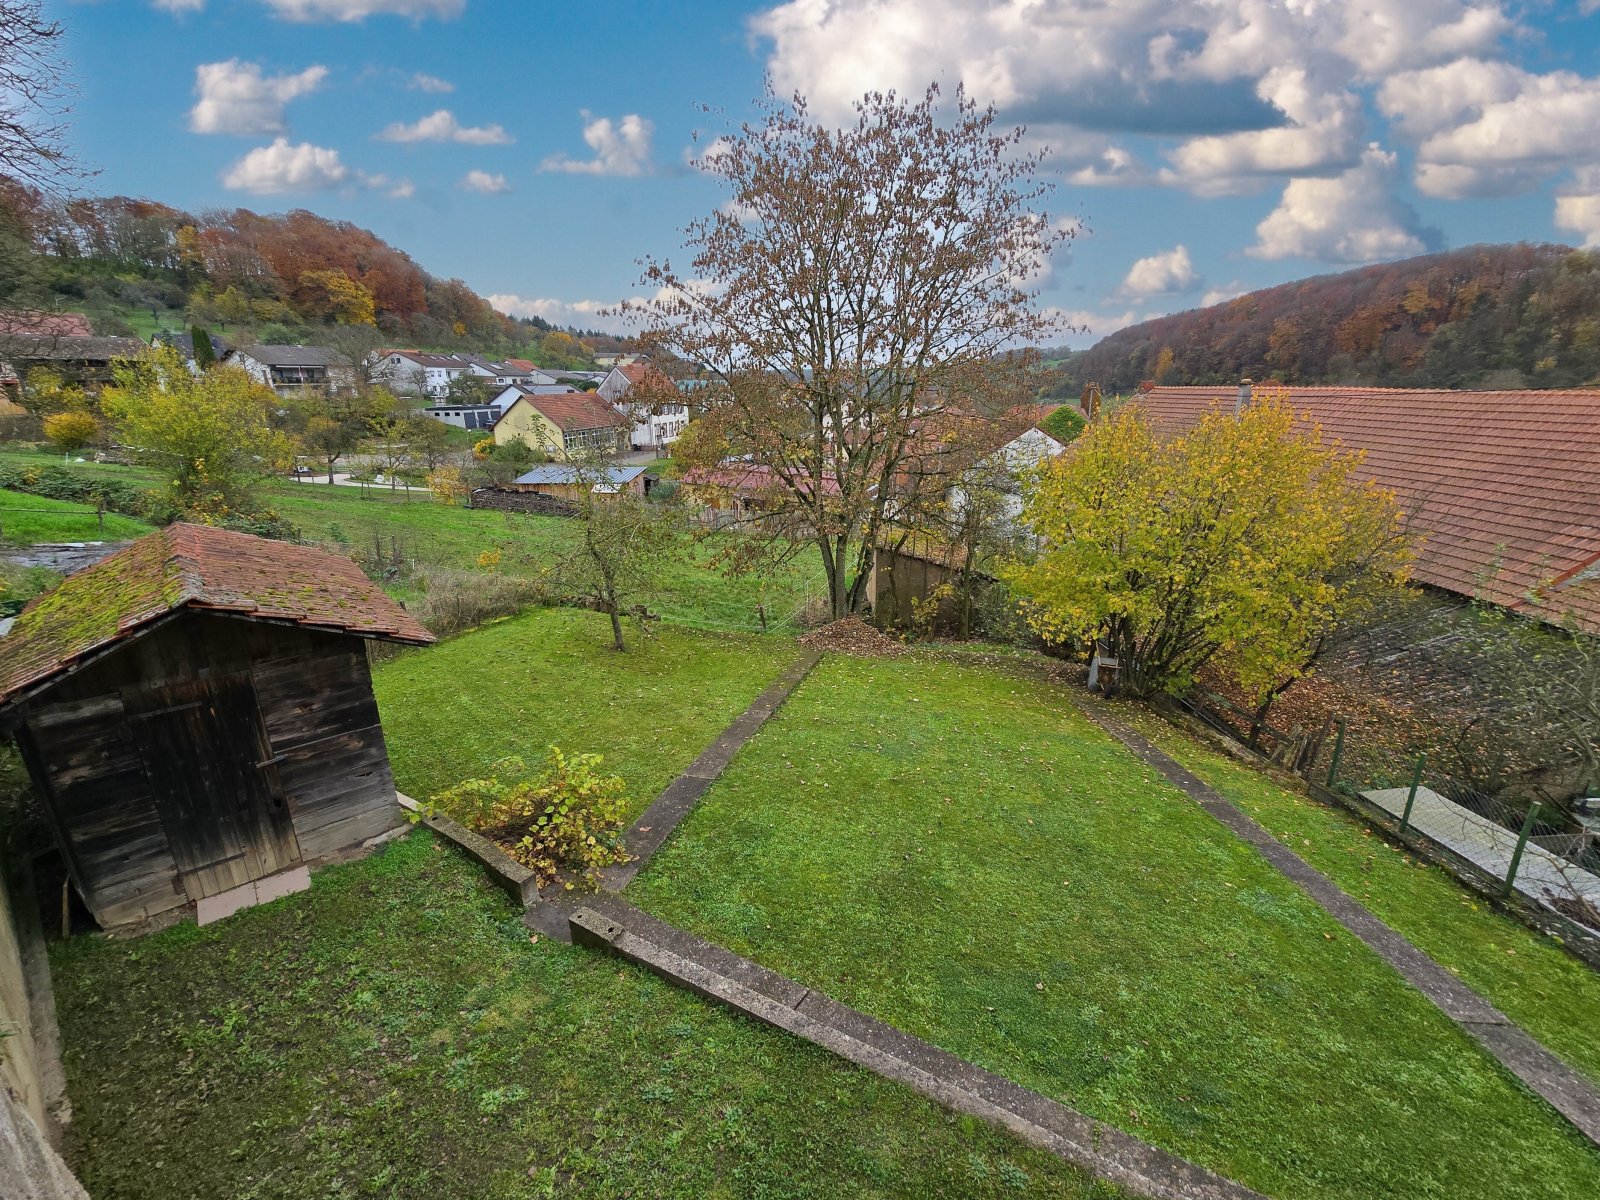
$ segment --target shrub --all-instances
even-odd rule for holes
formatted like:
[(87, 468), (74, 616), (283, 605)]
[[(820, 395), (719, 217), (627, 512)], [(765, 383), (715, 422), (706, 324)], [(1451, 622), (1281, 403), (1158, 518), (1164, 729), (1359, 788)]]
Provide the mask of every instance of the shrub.
[(436, 570), (425, 575), (419, 582), (425, 593), (411, 608), (412, 614), (434, 634), (443, 637), (475, 627), (495, 618), (513, 615), (532, 605), (548, 602), (549, 594), (542, 581), (511, 574)]
[(513, 856), (545, 880), (553, 879), (560, 867), (579, 869), (590, 879), (599, 868), (628, 860), (618, 841), (626, 787), (620, 776), (600, 774), (602, 755), (568, 755), (551, 745), (542, 773), (533, 776), (524, 760), (513, 755), (495, 763), (488, 778), (467, 780), (430, 798), (425, 812), (447, 816), (508, 846)]
[(28, 493), (54, 499), (90, 504), (103, 500), (108, 510), (141, 518), (164, 525), (177, 517), (177, 510), (170, 502), (140, 486), (124, 481), (98, 477), (88, 472), (57, 466), (19, 468), (0, 467), (0, 488)]

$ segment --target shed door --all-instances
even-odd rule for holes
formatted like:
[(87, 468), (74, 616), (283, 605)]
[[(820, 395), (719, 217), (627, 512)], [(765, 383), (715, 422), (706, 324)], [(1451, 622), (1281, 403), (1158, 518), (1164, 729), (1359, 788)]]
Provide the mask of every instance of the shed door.
[(296, 864), (301, 859), (289, 812), (277, 787), (253, 686), (247, 673), (184, 681), (146, 694), (144, 710), (131, 718), (141, 760), (185, 890), (191, 899), (213, 895)]

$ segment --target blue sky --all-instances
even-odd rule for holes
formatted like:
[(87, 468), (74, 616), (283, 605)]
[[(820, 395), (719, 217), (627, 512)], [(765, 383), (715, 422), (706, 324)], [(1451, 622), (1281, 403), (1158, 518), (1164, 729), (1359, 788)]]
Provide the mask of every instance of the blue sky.
[(686, 163), (693, 135), (712, 136), (749, 113), (768, 76), (832, 118), (869, 86), (920, 92), (929, 80), (959, 81), (1052, 151), (1053, 217), (1086, 217), (1088, 228), (1042, 284), (1041, 303), (1091, 331), (1071, 339), (1083, 345), (1123, 324), (1297, 277), (1479, 241), (1548, 240), (1600, 246), (1600, 0), (1003, 0), (790, 0), (770, 4), (509, 0), (47, 0), (69, 31), (76, 148), (99, 173), (92, 190), (145, 196), (185, 208), (307, 209), (373, 229), (438, 275), (459, 277), (509, 311), (596, 326), (595, 310), (633, 293), (641, 254), (673, 255), (681, 227), (725, 198)]

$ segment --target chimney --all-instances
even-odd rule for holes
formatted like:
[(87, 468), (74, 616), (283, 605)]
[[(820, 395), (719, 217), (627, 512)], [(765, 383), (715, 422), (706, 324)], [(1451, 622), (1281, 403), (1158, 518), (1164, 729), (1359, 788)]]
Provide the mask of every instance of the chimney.
[(1235, 411), (1236, 415), (1249, 406), (1252, 394), (1252, 379), (1245, 376), (1240, 382), (1237, 402)]

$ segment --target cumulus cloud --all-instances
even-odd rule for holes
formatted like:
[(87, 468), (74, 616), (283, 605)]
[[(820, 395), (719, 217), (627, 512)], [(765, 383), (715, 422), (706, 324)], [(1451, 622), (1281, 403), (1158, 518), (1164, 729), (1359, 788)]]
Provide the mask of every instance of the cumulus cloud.
[(407, 85), (409, 89), (435, 94), (452, 93), (455, 89), (455, 84), (439, 77), (425, 73), (418, 72), (412, 76)]
[(1169, 250), (1137, 260), (1130, 269), (1120, 289), (1120, 294), (1130, 297), (1144, 298), (1153, 296), (1179, 294), (1193, 291), (1205, 282), (1194, 268), (1188, 248), (1181, 244)]
[(220, 178), (226, 188), (264, 195), (331, 190), (352, 179), (352, 173), (342, 162), (338, 151), (305, 143), (291, 145), (285, 137), (278, 137), (270, 145), (253, 149), (232, 165)]
[(584, 121), (583, 139), (595, 154), (591, 160), (574, 160), (564, 154), (550, 155), (541, 164), (539, 170), (610, 176), (637, 176), (651, 173), (653, 123), (636, 114), (627, 114), (615, 122), (606, 117), (595, 117), (585, 109), (581, 114)]
[(487, 296), (489, 303), (500, 312), (513, 317), (538, 317), (558, 326), (568, 326), (620, 334), (628, 331), (632, 326), (616, 315), (605, 315), (619, 302), (613, 301), (581, 300), (569, 301), (552, 298), (523, 297), (516, 294), (499, 293)]
[[(788, 0), (753, 17), (751, 30), (770, 45), (767, 67), (779, 95), (799, 90), (823, 119), (848, 119), (852, 104), (869, 86), (918, 95), (930, 78), (965, 83), (972, 96), (1036, 127), (1057, 125), (1112, 134), (1152, 134), (1185, 139), (1161, 181), (1214, 195), (1259, 187), (1266, 177), (1337, 173), (1357, 163), (1365, 136), (1358, 85), (1469, 55), (1485, 55), (1517, 28), (1494, 0), (1343, 0), (1339, 3), (1284, 3), (1280, 0), (1060, 0), (1049, 3), (975, 3), (970, 0)], [(1076, 165), (1075, 183), (1094, 184), (1147, 181), (1115, 156), (1103, 165), (1086, 160)]]
[(427, 141), (449, 141), (477, 145), (498, 145), (509, 144), (515, 140), (498, 124), (479, 127), (462, 126), (450, 110), (441, 109), (409, 125), (399, 122), (392, 123), (374, 137), (378, 140), (402, 143), (411, 143)]
[(165, 11), (176, 14), (183, 14), (202, 10), (206, 0), (152, 0), (153, 6), (159, 10)]
[(429, 18), (452, 19), (461, 15), (465, 8), (466, 0), (264, 0), (265, 4), (283, 19), (298, 22), (356, 22), (375, 15), (390, 15), (420, 21)]
[(1600, 248), (1600, 167), (1588, 167), (1579, 170), (1571, 184), (1557, 193), (1554, 222), (1558, 228), (1576, 233), (1582, 237), (1586, 248)]
[(386, 195), (393, 199), (409, 199), (415, 195), (416, 188), (413, 182), (407, 179), (398, 181), (387, 190)]
[(243, 62), (236, 59), (197, 66), (195, 89), (199, 98), (189, 115), (189, 128), (196, 133), (257, 134), (282, 132), (285, 128), (284, 109), (288, 102), (317, 90), (328, 74), (327, 67), (316, 65), (295, 74), (267, 76), (259, 64)]
[(504, 174), (492, 174), (477, 168), (467, 172), (458, 185), (461, 189), (486, 194), (504, 194), (512, 190)]
[(1128, 186), (1152, 182), (1156, 175), (1137, 160), (1132, 153), (1118, 146), (1109, 146), (1090, 162), (1066, 174), (1068, 182), (1080, 186)]
[(1234, 299), (1252, 290), (1238, 281), (1231, 281), (1227, 284), (1215, 287), (1206, 291), (1200, 301), (1201, 307), (1208, 307)]
[(1398, 157), (1373, 144), (1365, 150), (1358, 165), (1333, 178), (1294, 179), (1286, 187), (1279, 204), (1257, 227), (1258, 242), (1246, 252), (1262, 259), (1305, 257), (1332, 263), (1361, 263), (1421, 254), (1440, 245), (1437, 232), (1423, 227), (1414, 208), (1394, 196)]

